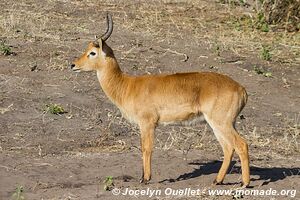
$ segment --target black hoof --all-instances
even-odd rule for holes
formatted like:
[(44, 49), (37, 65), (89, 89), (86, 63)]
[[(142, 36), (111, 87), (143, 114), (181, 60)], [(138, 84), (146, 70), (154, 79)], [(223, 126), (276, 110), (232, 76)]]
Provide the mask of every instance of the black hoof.
[(251, 188), (250, 183), (247, 184), (241, 183), (241, 187), (244, 188)]
[(214, 185), (223, 185), (223, 181), (219, 182), (217, 182), (216, 178), (213, 182)]
[(142, 175), (140, 179), (140, 183), (142, 183), (146, 185), (147, 183), (148, 185), (151, 179), (151, 175), (149, 178), (150, 179), (145, 179), (144, 177), (144, 173), (142, 173)]
[(149, 184), (150, 180), (151, 179), (147, 180), (143, 178), (141, 178), (140, 180), (140, 184), (141, 183), (146, 185)]

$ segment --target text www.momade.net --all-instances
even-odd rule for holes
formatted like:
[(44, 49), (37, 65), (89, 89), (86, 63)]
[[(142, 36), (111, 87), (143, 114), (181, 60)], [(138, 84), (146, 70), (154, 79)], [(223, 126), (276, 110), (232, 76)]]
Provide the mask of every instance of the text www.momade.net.
[(267, 189), (237, 189), (235, 190), (231, 189), (225, 190), (227, 189), (213, 189), (205, 190), (188, 188), (176, 189), (171, 188), (159, 189), (152, 189), (148, 188), (144, 189), (133, 189), (125, 188), (121, 189), (115, 188), (112, 190), (112, 194), (116, 196), (120, 195), (121, 196), (132, 196), (137, 197), (142, 196), (146, 197), (165, 196), (176, 196), (181, 197), (186, 196), (186, 197), (206, 195), (213, 196), (271, 196), (285, 196), (295, 198), (297, 191), (295, 190), (288, 190), (290, 189), (276, 190), (271, 188)]

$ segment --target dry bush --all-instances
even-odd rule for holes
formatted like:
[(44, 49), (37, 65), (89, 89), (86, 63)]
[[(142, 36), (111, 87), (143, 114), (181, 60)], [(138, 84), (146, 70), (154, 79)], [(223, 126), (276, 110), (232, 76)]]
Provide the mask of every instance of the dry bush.
[(288, 31), (299, 31), (300, 27), (300, 0), (265, 0), (263, 4), (263, 9), (262, 11), (265, 17), (266, 22), (270, 24), (275, 24), (287, 30)]

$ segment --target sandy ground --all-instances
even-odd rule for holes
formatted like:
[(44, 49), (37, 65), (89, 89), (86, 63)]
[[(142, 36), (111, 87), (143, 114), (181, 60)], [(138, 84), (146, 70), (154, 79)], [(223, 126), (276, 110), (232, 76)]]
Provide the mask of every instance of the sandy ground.
[[(142, 167), (138, 128), (128, 123), (106, 97), (99, 85), (95, 73), (86, 73), (74, 74), (68, 67), (69, 63), (84, 50), (88, 42), (93, 40), (94, 36), (102, 33), (106, 24), (104, 19), (106, 11), (112, 13), (115, 23), (115, 29), (108, 43), (114, 51), (123, 71), (132, 75), (168, 73), (191, 71), (214, 71), (228, 75), (245, 86), (249, 94), (249, 101), (237, 123), (237, 129), (249, 142), (251, 169), (251, 189), (299, 191), (300, 155), (299, 150), (300, 86), (299, 82), (300, 62), (299, 58), (300, 34), (270, 31), (266, 33), (253, 28), (255, 14), (250, 6), (231, 6), (214, 1), (204, 0), (196, 1), (155, 1), (151, 3), (130, 1), (85, 1), (22, 0), (14, 3), (6, 1), (0, 1), (0, 38), (4, 45), (10, 46), (12, 55), (0, 55), (0, 200), (16, 198), (16, 187), (21, 186), (24, 190), (18, 194), (26, 199), (136, 199), (137, 197), (120, 195), (116, 196), (110, 191), (105, 191), (103, 181), (109, 176), (113, 177), (114, 187), (123, 191), (130, 190), (155, 189), (165, 192), (169, 188), (174, 190), (187, 188), (198, 189), (204, 192), (194, 197), (156, 195), (150, 199), (298, 199), (299, 193), (293, 198), (291, 194), (270, 196), (210, 196), (207, 191), (217, 189), (234, 189), (240, 187), (241, 173), (239, 160), (236, 156), (225, 180), (225, 185), (216, 186), (212, 185), (222, 161), (222, 151), (209, 126), (205, 124), (190, 126), (159, 126), (156, 131), (152, 178), (150, 184), (144, 185), (139, 183)], [(68, 112), (57, 116), (46, 111), (49, 104), (59, 104)], [(264, 60), (267, 53), (272, 57), (269, 61)], [(148, 195), (137, 198), (149, 199)]]

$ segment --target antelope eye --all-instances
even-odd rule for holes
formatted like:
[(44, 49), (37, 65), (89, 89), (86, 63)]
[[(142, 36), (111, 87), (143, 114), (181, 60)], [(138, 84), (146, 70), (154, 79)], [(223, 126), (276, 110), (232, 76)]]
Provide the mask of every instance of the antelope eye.
[(90, 54), (88, 55), (94, 56), (97, 54), (94, 52), (90, 52)]

